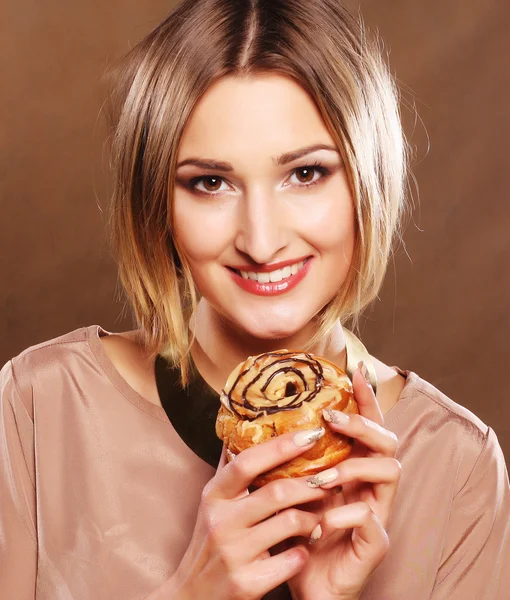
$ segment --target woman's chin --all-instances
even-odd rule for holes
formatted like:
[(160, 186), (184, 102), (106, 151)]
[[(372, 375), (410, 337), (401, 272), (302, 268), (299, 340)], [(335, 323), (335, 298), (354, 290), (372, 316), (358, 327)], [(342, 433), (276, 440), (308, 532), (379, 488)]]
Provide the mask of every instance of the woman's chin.
[[(234, 312), (231, 307), (221, 307), (217, 305), (216, 312), (222, 316), (223, 326), (227, 329), (231, 327), (237, 334), (244, 338), (251, 338), (250, 344), (257, 346), (257, 340), (263, 343), (272, 340), (281, 340), (283, 344), (293, 344), (292, 339), (301, 338), (305, 331), (312, 323), (314, 316), (312, 312), (304, 311), (292, 311), (287, 308), (276, 310), (267, 309), (263, 310), (259, 307), (251, 307), (250, 311), (243, 307), (239, 307), (239, 310)], [(276, 345), (281, 348), (281, 344)]]
[(243, 326), (240, 322), (241, 329), (248, 335), (253, 338), (261, 340), (284, 340), (289, 339), (297, 335), (302, 330), (303, 326), (300, 324), (287, 324), (277, 323), (273, 324), (265, 322), (257, 326), (252, 324)]

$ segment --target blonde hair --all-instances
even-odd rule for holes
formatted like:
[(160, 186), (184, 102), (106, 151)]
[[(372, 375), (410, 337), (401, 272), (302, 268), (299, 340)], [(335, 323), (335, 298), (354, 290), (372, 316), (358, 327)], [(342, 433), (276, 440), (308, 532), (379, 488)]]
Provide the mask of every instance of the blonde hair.
[(356, 321), (363, 309), (376, 297), (382, 283), (403, 206), (408, 156), (400, 122), (398, 93), (377, 41), (368, 38), (362, 24), (335, 0), (183, 0), (161, 24), (129, 52), (115, 70), (116, 81), (111, 98), (113, 193), (110, 216), (113, 250), (119, 266), (119, 276), (151, 356), (160, 353), (181, 369), (183, 384), (188, 380), (190, 339), (189, 320), (199, 298), (189, 268), (175, 238), (172, 205), (174, 176), (181, 135), (196, 103), (213, 82), (227, 75), (242, 76), (271, 71), (293, 78), (312, 96), (346, 164), (355, 210), (356, 242), (351, 267), (342, 289), (319, 313), (319, 328), (309, 346), (328, 333), (337, 319)]

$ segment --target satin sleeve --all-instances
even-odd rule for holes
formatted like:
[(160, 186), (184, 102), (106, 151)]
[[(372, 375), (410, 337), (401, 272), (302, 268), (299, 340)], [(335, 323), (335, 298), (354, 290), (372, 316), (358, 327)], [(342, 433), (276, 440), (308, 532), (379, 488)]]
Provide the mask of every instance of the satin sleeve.
[(0, 370), (0, 598), (22, 600), (30, 600), (36, 598), (37, 546), (37, 540), (34, 459), (34, 424), (26, 404), (22, 401), (17, 389), (11, 360)]
[(510, 492), (508, 475), (503, 454), (494, 431), (489, 427), (484, 444), (467, 480), (456, 494), (452, 503), (450, 518), (443, 547), (442, 559), (431, 600), (463, 600), (474, 598), (481, 600), (505, 600), (509, 598), (510, 578)]

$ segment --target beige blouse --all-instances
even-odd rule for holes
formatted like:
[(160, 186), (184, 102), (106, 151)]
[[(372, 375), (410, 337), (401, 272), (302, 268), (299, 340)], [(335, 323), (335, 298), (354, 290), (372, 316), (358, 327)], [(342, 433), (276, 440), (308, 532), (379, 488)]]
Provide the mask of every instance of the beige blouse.
[[(143, 600), (175, 571), (191, 538), (203, 485), (213, 476), (215, 469), (198, 457), (177, 434), (163, 409), (139, 396), (118, 373), (110, 361), (98, 336), (108, 334), (95, 324), (30, 348), (6, 364), (0, 373), (0, 598), (7, 600)], [(494, 431), (468, 410), (453, 402), (414, 373), (404, 372), (408, 380), (397, 404), (385, 415), (386, 426), (398, 435), (402, 476), (389, 530), (391, 547), (382, 564), (374, 571), (361, 600), (508, 600), (510, 596), (510, 489), (504, 458)]]

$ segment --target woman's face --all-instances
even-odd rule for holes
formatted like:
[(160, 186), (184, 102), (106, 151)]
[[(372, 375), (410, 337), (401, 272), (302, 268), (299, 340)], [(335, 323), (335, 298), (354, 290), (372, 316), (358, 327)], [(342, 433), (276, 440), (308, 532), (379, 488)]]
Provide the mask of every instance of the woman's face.
[(355, 236), (353, 202), (341, 158), (314, 103), (306, 92), (293, 80), (276, 74), (265, 74), (243, 78), (226, 77), (213, 84), (197, 105), (185, 129), (179, 151), (174, 204), (176, 234), (182, 251), (186, 255), (198, 290), (218, 313), (245, 334), (263, 339), (290, 337), (300, 332), (310, 321), (338, 292), (345, 280), (352, 257)]

